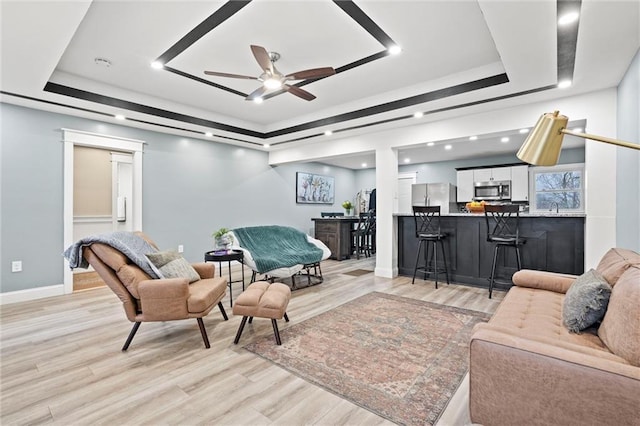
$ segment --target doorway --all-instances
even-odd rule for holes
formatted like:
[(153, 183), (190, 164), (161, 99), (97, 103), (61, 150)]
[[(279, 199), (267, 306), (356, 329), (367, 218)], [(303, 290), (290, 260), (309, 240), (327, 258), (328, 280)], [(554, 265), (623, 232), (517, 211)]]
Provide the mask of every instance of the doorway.
[[(62, 129), (64, 136), (64, 248), (87, 235), (115, 230), (129, 231), (142, 229), (142, 156), (144, 141), (120, 138), (66, 129)], [(74, 275), (64, 260), (64, 293), (68, 294), (74, 291)], [(87, 275), (78, 280), (78, 288), (90, 288), (95, 285), (94, 277)]]
[(397, 204), (395, 207), (394, 213), (408, 213), (412, 214), (412, 185), (416, 183), (416, 172), (412, 172), (410, 173), (399, 173), (397, 179), (398, 184), (397, 195)]

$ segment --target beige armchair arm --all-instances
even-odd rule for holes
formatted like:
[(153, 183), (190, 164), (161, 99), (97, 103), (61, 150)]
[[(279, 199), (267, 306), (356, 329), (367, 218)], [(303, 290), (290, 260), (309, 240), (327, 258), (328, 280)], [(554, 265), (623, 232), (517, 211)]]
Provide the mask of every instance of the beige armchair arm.
[(212, 278), (215, 276), (215, 263), (200, 262), (198, 263), (192, 263), (192, 266), (200, 276), (202, 280), (203, 279)]
[(577, 277), (573, 275), (534, 270), (523, 269), (515, 273), (512, 278), (513, 283), (517, 286), (551, 291), (559, 293), (566, 293), (566, 292)]
[(170, 279), (158, 279), (141, 281), (138, 286), (139, 298), (143, 315), (142, 321), (164, 321), (188, 318), (189, 316), (187, 301), (189, 297), (189, 284), (187, 278), (174, 278)]

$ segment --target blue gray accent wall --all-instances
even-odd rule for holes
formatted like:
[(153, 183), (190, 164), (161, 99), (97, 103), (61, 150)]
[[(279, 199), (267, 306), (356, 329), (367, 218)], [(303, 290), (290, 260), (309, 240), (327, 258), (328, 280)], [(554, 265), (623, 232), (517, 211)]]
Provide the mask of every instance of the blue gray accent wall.
[[(60, 284), (63, 280), (63, 145), (61, 127), (119, 137), (138, 139), (146, 142), (143, 158), (143, 229), (163, 249), (176, 249), (179, 244), (184, 245), (184, 256), (190, 261), (202, 261), (204, 252), (213, 248), (212, 233), (220, 227), (230, 228), (255, 225), (274, 224), (291, 226), (307, 233), (312, 233), (312, 217), (319, 217), (321, 211), (342, 211), (341, 202), (353, 198), (357, 190), (354, 171), (315, 163), (290, 164), (273, 167), (268, 165), (268, 153), (210, 141), (160, 133), (103, 122), (0, 103), (0, 114), (2, 118), (0, 156), (0, 200), (2, 211), (0, 222), (0, 292), (7, 292)], [(297, 171), (329, 175), (335, 178), (336, 193), (334, 205), (296, 204), (295, 193)], [(12, 260), (23, 260), (23, 272), (11, 273)]]
[[(616, 205), (616, 246), (627, 248), (640, 252), (640, 152), (620, 147), (617, 150)], [(622, 140), (640, 143), (640, 49), (636, 54), (625, 75), (618, 86), (617, 95), (617, 137)]]

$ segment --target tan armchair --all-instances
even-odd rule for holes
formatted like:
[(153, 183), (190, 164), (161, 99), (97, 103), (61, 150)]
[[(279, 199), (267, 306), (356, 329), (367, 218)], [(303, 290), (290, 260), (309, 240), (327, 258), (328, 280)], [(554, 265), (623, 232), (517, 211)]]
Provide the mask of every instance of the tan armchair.
[[(122, 349), (126, 351), (142, 322), (179, 320), (196, 317), (205, 347), (210, 348), (209, 342), (202, 318), (208, 314), (217, 304), (226, 322), (228, 318), (221, 302), (226, 293), (227, 279), (223, 277), (214, 277), (215, 267), (213, 263), (200, 263), (192, 265), (202, 279), (190, 284), (186, 278), (153, 279), (118, 250), (104, 244), (95, 243), (83, 248), (84, 257), (122, 302), (127, 319), (134, 323), (133, 327)], [(155, 244), (142, 233), (137, 233), (153, 246), (157, 248)]]

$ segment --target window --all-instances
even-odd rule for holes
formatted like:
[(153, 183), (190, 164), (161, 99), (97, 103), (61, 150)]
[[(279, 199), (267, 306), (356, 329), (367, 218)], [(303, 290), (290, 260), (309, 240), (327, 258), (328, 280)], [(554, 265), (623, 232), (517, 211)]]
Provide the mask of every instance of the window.
[(530, 191), (531, 211), (549, 211), (582, 212), (584, 211), (584, 163), (577, 164), (568, 164), (550, 167), (535, 167), (530, 169), (532, 183)]

